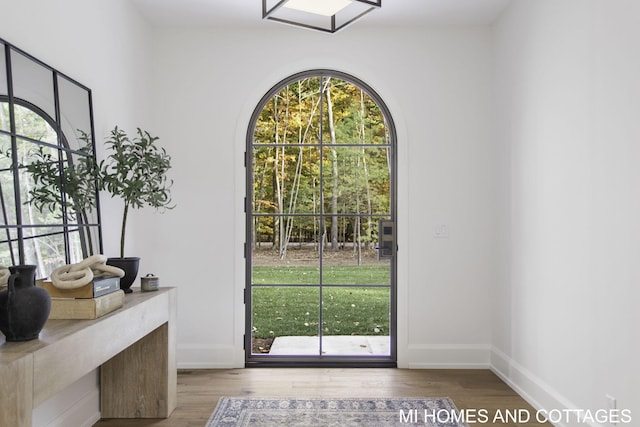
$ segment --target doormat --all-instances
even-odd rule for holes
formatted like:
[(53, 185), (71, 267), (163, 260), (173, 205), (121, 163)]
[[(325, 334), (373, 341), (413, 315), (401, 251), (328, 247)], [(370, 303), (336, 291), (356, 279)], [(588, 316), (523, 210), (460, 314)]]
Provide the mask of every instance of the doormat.
[(450, 398), (395, 398), (391, 399), (353, 398), (328, 399), (324, 398), (312, 398), (306, 399), (222, 397), (205, 427), (246, 427), (250, 426), (271, 427), (291, 426), (302, 427), (348, 427), (357, 426), (378, 427), (418, 425), (432, 427), (468, 427)]

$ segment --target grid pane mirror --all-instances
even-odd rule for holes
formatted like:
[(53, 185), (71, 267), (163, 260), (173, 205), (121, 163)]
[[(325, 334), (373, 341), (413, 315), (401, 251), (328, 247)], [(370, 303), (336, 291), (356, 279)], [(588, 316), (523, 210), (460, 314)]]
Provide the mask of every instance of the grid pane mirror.
[(331, 70), (315, 70), (295, 75), (281, 82), (265, 95), (254, 112), (247, 136), (247, 200), (246, 301), (247, 307), (245, 345), (247, 367), (262, 364), (284, 365), (305, 363), (315, 365), (395, 366), (396, 352), (395, 256), (380, 257), (378, 253), (378, 228), (381, 220), (394, 222), (396, 217), (395, 184), (395, 132), (389, 112), (380, 98), (369, 86), (351, 76)]
[(95, 150), (91, 90), (10, 44), (0, 39), (0, 266), (27, 264), (38, 265), (37, 277), (45, 278), (56, 268), (64, 264), (77, 262), (91, 255), (102, 252), (99, 210), (96, 185), (88, 172), (95, 164)]

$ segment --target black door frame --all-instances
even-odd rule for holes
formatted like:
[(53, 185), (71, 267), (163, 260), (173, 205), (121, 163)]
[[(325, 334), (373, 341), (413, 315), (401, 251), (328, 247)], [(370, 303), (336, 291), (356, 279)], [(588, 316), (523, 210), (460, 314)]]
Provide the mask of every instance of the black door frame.
[(244, 343), (246, 367), (397, 367), (397, 255), (395, 251), (390, 263), (390, 354), (385, 356), (321, 355), (314, 356), (304, 355), (279, 356), (252, 354), (252, 315), (251, 311), (252, 303), (251, 281), (252, 273), (252, 237), (253, 217), (252, 213), (253, 187), (253, 171), (251, 153), (253, 148), (255, 127), (259, 117), (268, 102), (283, 88), (302, 79), (313, 77), (334, 77), (350, 83), (365, 91), (377, 104), (384, 117), (389, 134), (391, 151), (390, 162), (390, 215), (387, 217), (397, 225), (397, 135), (395, 125), (389, 110), (379, 95), (368, 85), (359, 79), (343, 72), (326, 69), (314, 69), (295, 74), (280, 81), (265, 94), (253, 111), (247, 131), (245, 157), (246, 181), (245, 214), (246, 218), (245, 247), (245, 287), (244, 292), (245, 314), (245, 330)]

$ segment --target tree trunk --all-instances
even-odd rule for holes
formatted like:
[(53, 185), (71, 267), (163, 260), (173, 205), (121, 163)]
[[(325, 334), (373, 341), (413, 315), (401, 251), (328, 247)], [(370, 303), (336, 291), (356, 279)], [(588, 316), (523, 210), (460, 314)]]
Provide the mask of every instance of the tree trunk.
[(331, 208), (332, 217), (331, 222), (331, 251), (338, 251), (338, 195), (339, 185), (338, 180), (339, 176), (338, 169), (338, 164), (337, 151), (335, 147), (336, 141), (335, 129), (331, 96), (331, 87), (330, 80), (328, 78), (325, 93), (326, 93), (328, 121), (330, 136), (331, 151), (332, 173), (332, 185)]
[(361, 89), (360, 94), (361, 116), (360, 129), (362, 148), (362, 155), (364, 178), (364, 182), (366, 191), (367, 209), (367, 248), (370, 249), (373, 245), (372, 238), (372, 229), (373, 225), (372, 220), (372, 209), (371, 192), (369, 182), (369, 174), (367, 164), (366, 151), (364, 146), (367, 142), (364, 124), (365, 122), (365, 112), (364, 93)]
[[(258, 187), (254, 194), (253, 207), (245, 207), (248, 209), (255, 209), (255, 213), (260, 213), (262, 210), (262, 203), (264, 196), (264, 185), (266, 177), (266, 173), (269, 167), (269, 157), (273, 148), (269, 147), (264, 160), (264, 164), (260, 173), (258, 183)], [(260, 216), (254, 216), (254, 228), (252, 232), (253, 240), (252, 238), (254, 248), (259, 247), (260, 245), (260, 241), (258, 241), (258, 231), (260, 223)], [(254, 172), (254, 178), (255, 176), (255, 170)]]
[[(34, 251), (39, 273), (40, 272), (45, 272), (44, 263), (42, 257), (42, 251), (40, 247), (40, 238), (36, 238), (32, 239), (34, 247)], [(21, 172), (20, 180), (23, 184), (25, 188), (26, 193), (28, 194), (30, 190), (29, 180), (25, 173)], [(29, 224), (35, 224), (33, 209), (31, 203), (26, 203), (28, 216), (29, 220)]]
[(120, 257), (124, 259), (124, 248), (125, 244), (126, 226), (129, 207), (128, 203), (125, 203), (124, 209), (123, 212), (123, 216), (121, 230), (120, 251)]

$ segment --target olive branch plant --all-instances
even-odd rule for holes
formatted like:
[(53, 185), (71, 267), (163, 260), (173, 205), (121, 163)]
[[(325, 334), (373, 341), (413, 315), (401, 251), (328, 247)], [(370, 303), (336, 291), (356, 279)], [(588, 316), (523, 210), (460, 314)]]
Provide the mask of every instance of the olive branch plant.
[(99, 189), (108, 191), (112, 197), (120, 197), (124, 203), (120, 240), (120, 257), (124, 258), (125, 235), (129, 209), (136, 209), (148, 206), (158, 209), (174, 209), (170, 191), (174, 181), (168, 179), (167, 173), (171, 166), (171, 158), (164, 148), (160, 147), (154, 143), (160, 138), (151, 135), (148, 131), (137, 128), (137, 135), (131, 138), (122, 130), (115, 126), (105, 144), (111, 152), (107, 157), (98, 164), (96, 180)]

